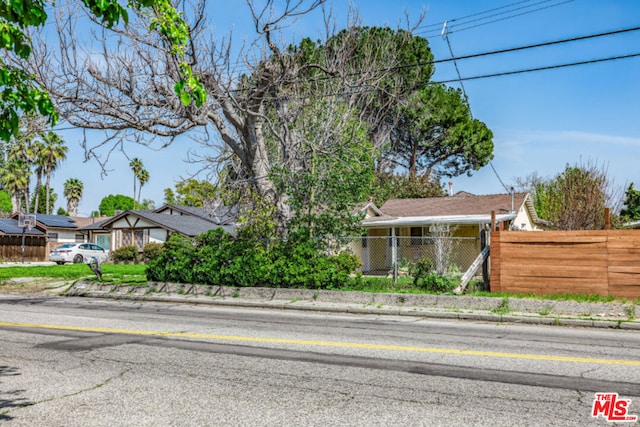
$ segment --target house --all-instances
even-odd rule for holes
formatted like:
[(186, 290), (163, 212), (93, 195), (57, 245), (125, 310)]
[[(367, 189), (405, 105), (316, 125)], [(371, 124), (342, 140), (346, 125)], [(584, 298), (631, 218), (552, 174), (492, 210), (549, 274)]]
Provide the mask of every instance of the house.
[[(387, 271), (394, 263), (409, 262), (425, 258), (439, 260), (446, 254), (461, 271), (465, 271), (481, 251), (481, 231), (489, 229), (492, 219), (492, 211), (496, 215), (495, 220), (507, 229), (528, 231), (541, 230), (541, 221), (537, 216), (530, 195), (526, 193), (475, 195), (465, 192), (459, 192), (452, 196), (415, 199), (390, 199), (379, 208), (369, 207), (362, 222), (366, 230), (359, 253), (364, 271)], [(449, 247), (443, 247), (445, 241)]]
[[(46, 252), (47, 254), (52, 250), (66, 243), (82, 243), (86, 241), (86, 236), (82, 231), (74, 219), (70, 217), (61, 215), (41, 214), (33, 214), (36, 220), (36, 227), (45, 232), (47, 239), (47, 245)], [(21, 213), (15, 213), (10, 218), (17, 220)]]
[(32, 228), (20, 227), (17, 218), (0, 219), (0, 258), (4, 261), (19, 261), (24, 260), (29, 262), (46, 260), (48, 255), (46, 230), (41, 224), (37, 224)]
[(108, 247), (113, 250), (124, 246), (135, 245), (141, 251), (147, 243), (164, 243), (172, 233), (178, 233), (185, 236), (193, 237), (213, 229), (222, 228), (225, 232), (235, 233), (235, 219), (237, 215), (237, 209), (220, 205), (210, 209), (172, 205), (166, 205), (156, 210), (136, 210), (126, 211), (98, 223), (86, 227), (82, 230), (88, 233), (89, 241), (97, 243), (101, 239), (109, 239)]
[(111, 240), (110, 231), (102, 228), (102, 224), (112, 217), (101, 216), (99, 217), (71, 217), (80, 230), (77, 230), (85, 235), (85, 241), (96, 244), (108, 251), (111, 249)]

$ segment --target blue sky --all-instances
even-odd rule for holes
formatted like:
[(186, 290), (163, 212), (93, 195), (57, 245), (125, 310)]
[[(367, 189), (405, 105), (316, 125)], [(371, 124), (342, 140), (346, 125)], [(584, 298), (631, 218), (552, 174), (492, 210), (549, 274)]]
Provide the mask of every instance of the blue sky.
[[(516, 177), (524, 177), (534, 172), (543, 177), (551, 177), (563, 170), (566, 164), (595, 163), (607, 169), (616, 186), (625, 187), (633, 181), (640, 188), (640, 57), (593, 64), (463, 82), (474, 116), (487, 124), (494, 134), (494, 171), (489, 165), (472, 175), (454, 178), (454, 191), (462, 190), (477, 194), (506, 192), (497, 176), (509, 187)], [(446, 42), (440, 35), (442, 23), (449, 20), (449, 39), (454, 55), (460, 56), (593, 34), (640, 26), (640, 3), (636, 0), (528, 0), (503, 0), (499, 1), (447, 0), (420, 1), (410, 0), (354, 0), (365, 26), (395, 25), (405, 21), (405, 11), (414, 22), (422, 11), (426, 11), (426, 18), (418, 34), (427, 37), (436, 59), (445, 59), (451, 56)], [(640, 53), (640, 30), (624, 34), (457, 62), (462, 78)], [(71, 176), (84, 181), (85, 189), (79, 208), (81, 216), (97, 210), (100, 199), (109, 194), (133, 194), (133, 178), (125, 155), (114, 151), (107, 166), (111, 171), (103, 178), (95, 161), (83, 162), (82, 133), (76, 130), (60, 131), (70, 148), (69, 156), (51, 181), (59, 197), (57, 205), (67, 206), (62, 197), (62, 183)], [(154, 200), (158, 206), (162, 205), (164, 188), (174, 186), (175, 182), (195, 172), (196, 168), (183, 161), (189, 149), (198, 149), (197, 143), (181, 137), (169, 147), (157, 152), (133, 146), (127, 148), (129, 157), (140, 157), (151, 175), (141, 197)], [(210, 1), (211, 21), (218, 34), (232, 28), (237, 39), (251, 39), (247, 10), (243, 0), (230, 0), (225, 3)], [(319, 16), (315, 14), (302, 19), (290, 28), (292, 43), (304, 37), (319, 38), (323, 32)], [(440, 81), (458, 78), (452, 62), (438, 64), (433, 80)], [(339, 18), (344, 16), (349, 2), (342, 0), (329, 1)]]

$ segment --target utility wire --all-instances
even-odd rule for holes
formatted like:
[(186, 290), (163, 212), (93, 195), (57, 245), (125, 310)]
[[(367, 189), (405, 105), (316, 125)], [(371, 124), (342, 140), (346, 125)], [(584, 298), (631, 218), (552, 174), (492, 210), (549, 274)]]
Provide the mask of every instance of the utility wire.
[[(537, 3), (527, 6), (517, 8), (487, 16), (487, 17), (470, 20), (452, 25), (450, 33), (459, 32), (478, 27), (526, 15), (562, 5), (573, 1), (575, 0), (565, 0), (557, 3), (518, 13), (512, 14), (508, 16), (472, 25), (467, 25), (474, 22), (478, 22), (484, 20), (525, 9), (548, 2), (553, 0), (544, 0)], [(416, 34), (433, 34), (439, 32), (438, 28), (431, 29), (422, 31), (416, 31)], [(431, 26), (439, 25), (441, 28), (443, 23), (433, 24)], [(418, 30), (422, 28), (427, 28), (426, 26), (424, 27), (417, 27)], [(449, 20), (449, 22), (453, 22), (457, 19)], [(428, 39), (436, 36), (427, 36)]]
[(454, 27), (450, 33), (462, 32), (471, 29), (476, 28), (498, 22), (517, 17), (522, 16), (536, 12), (565, 4), (575, 0), (566, 0), (566, 1), (552, 5), (547, 6), (538, 8), (530, 11), (524, 12), (506, 17), (501, 18), (486, 22), (457, 29)]
[(462, 79), (456, 79), (442, 80), (434, 83), (438, 83), (443, 84), (456, 82), (460, 80), (464, 81), (498, 77), (512, 75), (541, 71), (564, 68), (568, 67), (612, 61), (636, 57), (640, 57), (640, 53), (634, 53), (632, 54), (622, 55), (588, 60), (540, 67), (510, 71), (467, 77), (463, 77)]
[[(450, 22), (454, 22), (466, 20), (466, 19), (482, 15), (488, 13), (507, 8), (532, 1), (533, 0), (522, 0), (516, 2), (498, 7), (475, 13), (461, 17), (448, 20)], [(436, 27), (441, 28), (444, 22), (439, 22), (441, 23), (429, 24), (418, 27), (418, 29), (423, 28)]]

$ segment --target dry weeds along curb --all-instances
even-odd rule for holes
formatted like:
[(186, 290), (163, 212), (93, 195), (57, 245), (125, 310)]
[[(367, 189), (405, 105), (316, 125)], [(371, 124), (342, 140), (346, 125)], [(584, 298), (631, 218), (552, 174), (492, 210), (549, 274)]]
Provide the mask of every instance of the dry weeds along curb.
[(511, 298), (410, 294), (397, 294), (273, 288), (241, 288), (152, 282), (145, 286), (125, 286), (78, 280), (64, 295), (165, 302), (183, 302), (187, 303), (256, 308), (289, 309), (311, 311), (362, 314), (391, 315), (497, 322), (626, 329), (640, 330), (640, 322), (634, 319), (640, 317), (640, 308), (632, 304), (610, 303), (597, 303)]

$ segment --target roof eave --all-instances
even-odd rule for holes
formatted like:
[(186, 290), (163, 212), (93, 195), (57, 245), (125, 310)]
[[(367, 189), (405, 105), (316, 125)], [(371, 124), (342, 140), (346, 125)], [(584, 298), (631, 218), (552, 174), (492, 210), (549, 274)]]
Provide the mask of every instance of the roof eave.
[[(465, 225), (482, 224), (490, 224), (492, 220), (491, 215), (452, 215), (448, 216), (427, 216), (405, 217), (399, 217), (381, 220), (363, 220), (362, 225), (366, 227), (385, 227), (408, 226), (415, 226), (429, 224), (461, 224)], [(514, 213), (500, 214), (496, 215), (496, 221), (501, 222), (514, 219), (517, 215)]]

